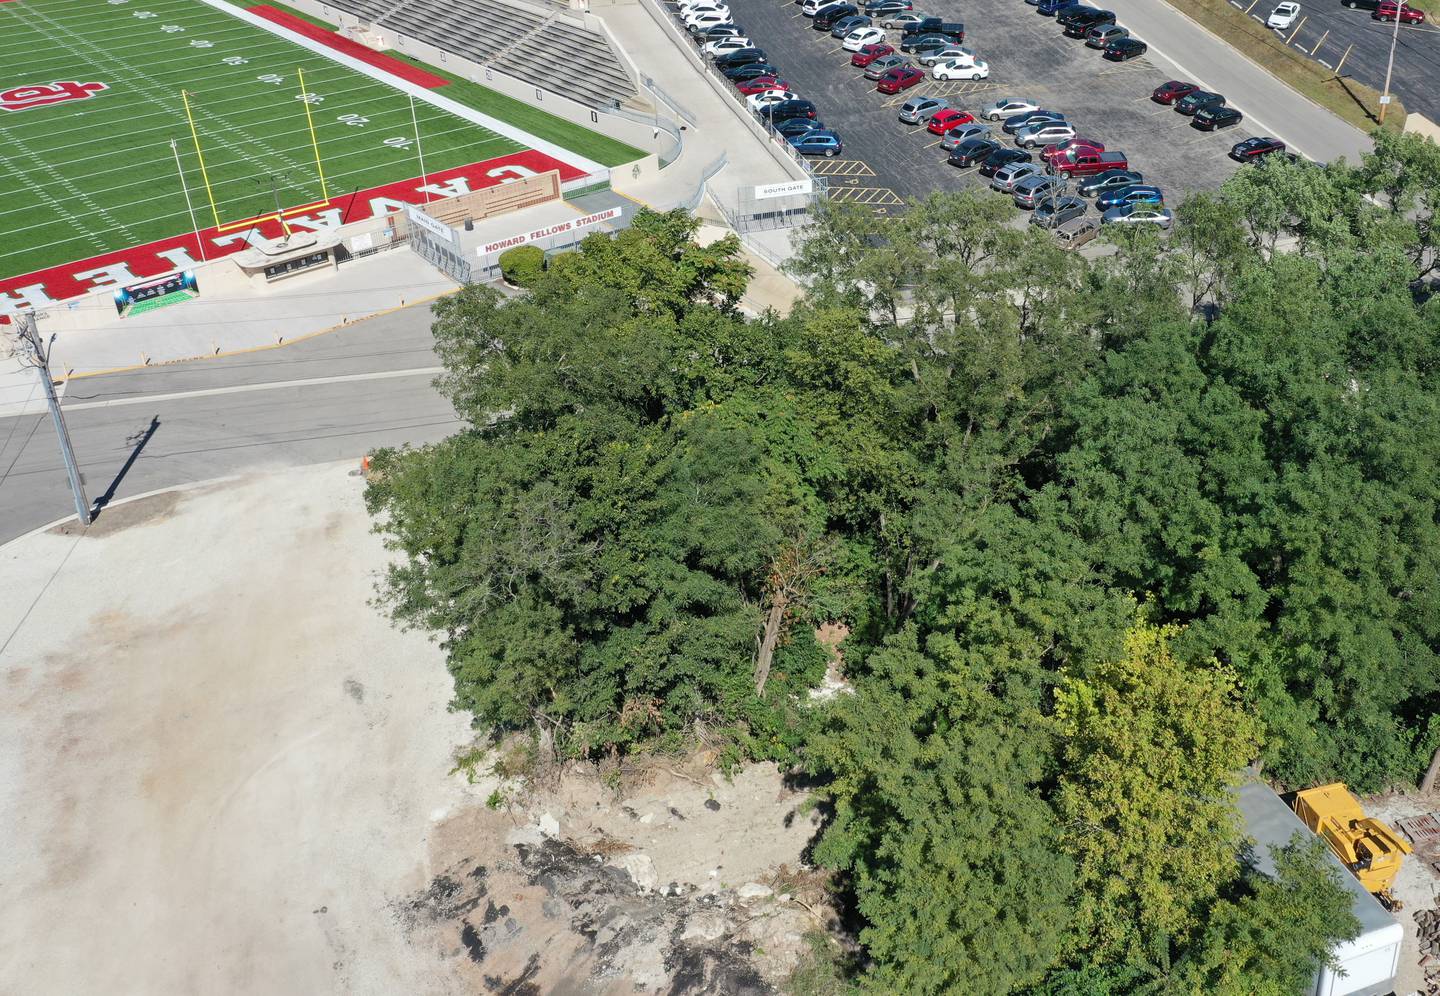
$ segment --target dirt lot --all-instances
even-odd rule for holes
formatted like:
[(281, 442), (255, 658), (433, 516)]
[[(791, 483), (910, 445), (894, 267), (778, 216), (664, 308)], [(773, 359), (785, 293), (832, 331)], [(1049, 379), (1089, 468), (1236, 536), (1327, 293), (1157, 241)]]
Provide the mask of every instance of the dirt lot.
[(766, 992), (794, 966), (807, 932), (827, 918), (818, 878), (800, 860), (815, 825), (802, 796), (771, 766), (752, 767), (731, 780), (674, 761), (603, 784), (584, 769), (545, 779), (452, 774), (457, 751), (474, 742), (465, 717), (447, 712), (450, 685), (439, 650), (420, 635), (399, 633), (368, 602), (385, 552), (370, 527), (350, 464), (278, 472), (114, 506), (85, 534), (63, 528), (0, 546), (0, 684), (0, 837), (6, 852), (0, 924), (0, 992), (172, 994)]

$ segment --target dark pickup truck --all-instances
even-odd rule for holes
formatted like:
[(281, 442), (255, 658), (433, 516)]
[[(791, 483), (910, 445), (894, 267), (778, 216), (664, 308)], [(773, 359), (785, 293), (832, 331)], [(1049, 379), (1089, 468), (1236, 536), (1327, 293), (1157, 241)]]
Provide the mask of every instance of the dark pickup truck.
[(1061, 157), (1048, 166), (1049, 172), (1062, 177), (1081, 176), (1089, 176), (1113, 169), (1129, 169), (1126, 153), (1118, 151), (1096, 151), (1089, 149), (1078, 149), (1073, 157)]

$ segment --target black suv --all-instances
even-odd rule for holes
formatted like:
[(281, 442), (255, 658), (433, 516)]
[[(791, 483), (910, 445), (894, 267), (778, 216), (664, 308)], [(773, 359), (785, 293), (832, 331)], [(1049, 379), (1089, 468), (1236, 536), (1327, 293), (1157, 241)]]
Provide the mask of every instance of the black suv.
[(979, 164), (998, 151), (1002, 151), (1003, 147), (996, 140), (983, 138), (971, 138), (961, 143), (950, 155), (947, 160), (949, 164), (958, 168), (968, 168)]
[(1033, 157), (1030, 153), (1011, 148), (1002, 148), (991, 154), (981, 162), (978, 170), (979, 174), (988, 178), (993, 178), (998, 170), (1011, 163), (1033, 161)]
[(765, 52), (756, 46), (724, 53), (715, 60), (716, 67), (722, 71), (728, 69), (765, 61)]
[(773, 124), (779, 124), (785, 121), (797, 118), (815, 119), (819, 115), (816, 106), (812, 101), (801, 99), (789, 99), (770, 104), (762, 108), (761, 115), (766, 118)]
[(821, 31), (830, 31), (836, 22), (842, 18), (859, 14), (859, 8), (851, 3), (832, 3), (820, 9), (812, 19), (812, 28)]
[(1073, 15), (1062, 15), (1064, 27), (1063, 33), (1068, 37), (1079, 39), (1084, 39), (1091, 29), (1100, 25), (1115, 23), (1117, 17), (1112, 11), (1101, 10), (1083, 9)]

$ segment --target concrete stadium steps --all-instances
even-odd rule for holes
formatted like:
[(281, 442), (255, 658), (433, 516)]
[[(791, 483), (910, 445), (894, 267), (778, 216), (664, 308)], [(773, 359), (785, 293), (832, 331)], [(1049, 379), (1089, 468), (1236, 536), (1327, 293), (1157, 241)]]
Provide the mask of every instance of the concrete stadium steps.
[(558, 15), (567, 7), (563, 0), (536, 0), (528, 4), (484, 0), (326, 0), (343, 11), (538, 86), (589, 106), (609, 106), (633, 101), (638, 96), (637, 87), (604, 36)]

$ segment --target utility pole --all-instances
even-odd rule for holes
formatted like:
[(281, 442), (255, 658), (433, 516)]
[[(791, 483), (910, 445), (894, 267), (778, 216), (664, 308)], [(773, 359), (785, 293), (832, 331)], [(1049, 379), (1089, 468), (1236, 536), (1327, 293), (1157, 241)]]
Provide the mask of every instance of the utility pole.
[(1402, 11), (1405, 6), (1404, 0), (1399, 0), (1395, 13), (1394, 22), (1394, 27), (1387, 66), (1383, 95), (1380, 99), (1380, 104), (1378, 116), (1378, 123), (1383, 125), (1389, 105), (1392, 99), (1391, 92), (1391, 84), (1394, 62), (1398, 40)]
[(57, 434), (66, 471), (73, 494), (77, 515), (81, 523), (88, 526), (92, 520), (90, 504), (84, 490), (84, 484), (78, 467), (49, 368), (49, 357), (44, 341), (38, 332), (33, 312), (12, 315), (12, 321), (17, 323), (21, 360), (36, 370), (45, 390), (49, 412)]

